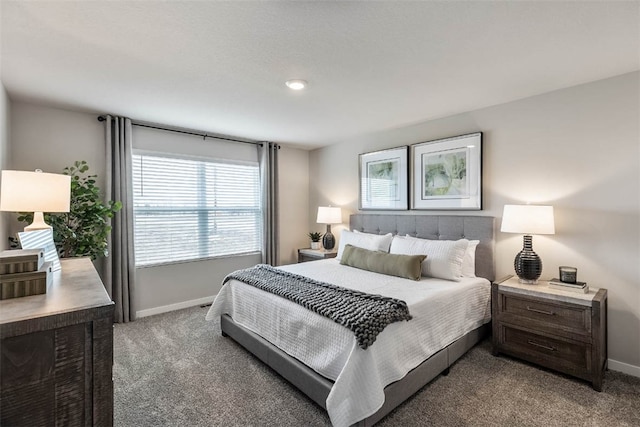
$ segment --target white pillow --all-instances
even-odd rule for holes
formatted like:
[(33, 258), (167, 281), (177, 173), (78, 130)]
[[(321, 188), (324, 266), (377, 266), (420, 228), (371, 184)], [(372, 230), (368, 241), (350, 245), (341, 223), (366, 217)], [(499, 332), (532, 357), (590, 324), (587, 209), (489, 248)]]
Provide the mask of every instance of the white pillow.
[(455, 281), (460, 281), (462, 277), (462, 266), (464, 258), (469, 242), (466, 238), (455, 241), (443, 240), (430, 240), (417, 238), (409, 236), (395, 236), (391, 244), (390, 253), (394, 254), (417, 255), (426, 255), (427, 257), (422, 264), (422, 274), (425, 276)]
[(391, 233), (380, 235), (343, 230), (341, 233), (338, 252), (336, 258), (340, 261), (345, 245), (350, 244), (353, 246), (369, 250), (378, 251), (389, 252), (389, 248), (393, 237)]
[(463, 277), (476, 277), (475, 270), (476, 249), (479, 243), (479, 240), (470, 240), (465, 254), (462, 266), (462, 273)]

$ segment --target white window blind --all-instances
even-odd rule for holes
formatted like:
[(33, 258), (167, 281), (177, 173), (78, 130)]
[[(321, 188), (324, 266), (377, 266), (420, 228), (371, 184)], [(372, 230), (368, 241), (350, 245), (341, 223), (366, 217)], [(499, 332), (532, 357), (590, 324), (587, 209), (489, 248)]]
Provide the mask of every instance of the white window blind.
[(226, 162), (218, 160), (205, 161), (136, 152), (133, 157), (134, 241), (136, 265), (143, 266), (257, 252), (262, 249), (262, 218), (261, 214), (259, 168), (257, 163)]

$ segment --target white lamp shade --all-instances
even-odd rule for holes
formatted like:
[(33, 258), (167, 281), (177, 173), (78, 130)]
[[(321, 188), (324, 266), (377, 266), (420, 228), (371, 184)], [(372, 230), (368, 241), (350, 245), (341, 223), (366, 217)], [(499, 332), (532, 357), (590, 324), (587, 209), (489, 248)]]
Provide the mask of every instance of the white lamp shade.
[(338, 224), (342, 223), (342, 217), (341, 208), (337, 207), (319, 207), (317, 215), (317, 223), (328, 224)]
[(70, 212), (70, 193), (71, 185), (70, 176), (40, 172), (5, 170), (1, 172), (0, 191), (0, 211), (23, 212)]
[(501, 228), (502, 232), (525, 234), (555, 234), (554, 215), (553, 206), (531, 205), (505, 205), (504, 207)]

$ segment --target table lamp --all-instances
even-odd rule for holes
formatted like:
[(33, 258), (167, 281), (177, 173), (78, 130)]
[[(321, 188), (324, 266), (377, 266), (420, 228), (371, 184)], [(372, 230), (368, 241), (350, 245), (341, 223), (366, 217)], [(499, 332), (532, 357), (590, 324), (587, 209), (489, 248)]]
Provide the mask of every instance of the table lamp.
[(323, 237), (323, 247), (327, 250), (332, 250), (335, 246), (335, 239), (331, 231), (331, 224), (338, 224), (342, 223), (342, 215), (340, 207), (319, 207), (317, 215), (317, 223), (327, 224), (326, 232)]
[(515, 256), (514, 267), (520, 283), (535, 284), (540, 276), (542, 271), (542, 262), (540, 258), (532, 249), (532, 234), (555, 234), (553, 206), (529, 205), (505, 205), (502, 220), (501, 231), (503, 232), (524, 234), (523, 239), (523, 250)]
[(43, 212), (70, 212), (70, 199), (71, 185), (70, 176), (58, 174), (45, 173), (38, 169), (34, 172), (28, 171), (2, 170), (0, 181), (0, 211), (23, 212), (34, 212), (33, 222), (24, 228), (25, 232), (53, 228), (44, 221)]

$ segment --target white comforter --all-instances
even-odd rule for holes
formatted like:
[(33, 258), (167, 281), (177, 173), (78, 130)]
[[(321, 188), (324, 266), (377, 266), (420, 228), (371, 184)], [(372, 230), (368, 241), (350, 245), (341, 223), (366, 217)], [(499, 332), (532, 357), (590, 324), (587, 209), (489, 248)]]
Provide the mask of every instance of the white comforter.
[(465, 334), (490, 320), (490, 282), (481, 278), (465, 278), (461, 283), (429, 278), (416, 281), (378, 274), (341, 265), (333, 259), (283, 266), (282, 269), (336, 285), (401, 299), (407, 303), (413, 319), (407, 322), (397, 322), (387, 326), (368, 350), (362, 350), (357, 344), (354, 334), (346, 328), (295, 303), (234, 280), (223, 286), (207, 315), (207, 320), (213, 320), (226, 313), (237, 323), (256, 333), (324, 376), (335, 381), (326, 403), (327, 411), (333, 425), (337, 427), (348, 426), (375, 413), (384, 403), (384, 387), (402, 377), (432, 355)]

